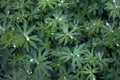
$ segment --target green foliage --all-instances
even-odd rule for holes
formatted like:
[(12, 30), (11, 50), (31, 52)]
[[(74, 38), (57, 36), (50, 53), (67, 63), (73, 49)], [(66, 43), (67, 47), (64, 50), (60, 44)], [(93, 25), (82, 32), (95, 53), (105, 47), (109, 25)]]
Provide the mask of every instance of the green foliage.
[(120, 21), (119, 23), (120, 17), (120, 0), (0, 0), (0, 80), (120, 80), (120, 57)]

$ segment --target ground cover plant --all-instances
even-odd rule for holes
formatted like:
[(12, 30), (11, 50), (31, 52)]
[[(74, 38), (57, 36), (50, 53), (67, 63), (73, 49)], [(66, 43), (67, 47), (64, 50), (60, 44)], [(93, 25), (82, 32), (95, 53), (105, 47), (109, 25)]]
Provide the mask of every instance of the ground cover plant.
[(0, 80), (120, 80), (120, 0), (0, 0)]

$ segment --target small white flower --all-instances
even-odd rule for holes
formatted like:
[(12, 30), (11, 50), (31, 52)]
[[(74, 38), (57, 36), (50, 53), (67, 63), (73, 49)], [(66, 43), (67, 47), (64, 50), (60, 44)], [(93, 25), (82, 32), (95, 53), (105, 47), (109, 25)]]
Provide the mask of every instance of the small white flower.
[(61, 0), (61, 3), (65, 3), (63, 2), (65, 1)]
[(16, 29), (12, 28), (12, 32), (13, 31)]
[(61, 4), (57, 4), (60, 6), (61, 6)]
[(10, 12), (11, 11), (7, 11), (9, 15)]
[(13, 47), (16, 48), (16, 46), (13, 42)]
[(27, 41), (30, 41), (29, 37), (24, 33), (24, 35)]
[(90, 28), (87, 27), (86, 29), (88, 30)]
[(98, 52), (98, 56), (101, 62), (101, 54), (102, 53)]
[(36, 63), (39, 64), (38, 60)]
[(45, 0), (48, 1), (50, 0)]
[(111, 32), (113, 33), (115, 31), (112, 30)]
[(109, 24), (110, 23), (106, 22), (106, 25), (109, 26)]
[(116, 46), (119, 46), (119, 44), (116, 44)]
[(30, 41), (29, 37), (27, 36), (26, 35), (26, 40), (29, 41)]
[(70, 55), (73, 56), (75, 55), (71, 53)]
[(116, 0), (113, 0), (113, 3), (116, 3)]
[(54, 35), (54, 33), (50, 33), (53, 35)]
[(28, 72), (30, 71), (28, 69), (27, 72), (29, 75), (32, 74), (32, 71)]
[(61, 64), (56, 64), (59, 66)]
[(64, 75), (64, 80), (67, 80), (65, 76)]
[(17, 21), (19, 18), (20, 17), (17, 17)]
[(59, 21), (62, 21), (62, 18), (59, 18)]
[(95, 26), (97, 24), (94, 23), (93, 25)]
[(81, 55), (77, 54), (76, 53), (77, 57), (81, 57), (79, 56)]
[(73, 36), (70, 35), (70, 38), (73, 39)]
[(55, 17), (55, 19), (58, 19), (58, 17)]
[(96, 78), (94, 76), (92, 80), (96, 80)]
[(33, 62), (34, 60), (35, 59), (30, 59), (30, 62)]
[(116, 39), (113, 39), (114, 42)]
[(99, 55), (102, 53), (98, 52)]

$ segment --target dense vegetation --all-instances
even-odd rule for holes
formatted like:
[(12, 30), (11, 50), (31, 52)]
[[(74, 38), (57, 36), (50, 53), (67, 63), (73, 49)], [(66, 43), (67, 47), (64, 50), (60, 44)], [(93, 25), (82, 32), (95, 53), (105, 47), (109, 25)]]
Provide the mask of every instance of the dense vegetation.
[(0, 0), (0, 80), (120, 80), (120, 0)]

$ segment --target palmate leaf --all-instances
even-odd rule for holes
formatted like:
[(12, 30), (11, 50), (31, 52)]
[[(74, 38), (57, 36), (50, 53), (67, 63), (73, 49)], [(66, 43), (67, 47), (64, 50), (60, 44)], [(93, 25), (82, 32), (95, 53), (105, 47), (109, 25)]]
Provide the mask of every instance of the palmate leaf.
[(97, 35), (95, 34), (99, 33), (100, 29), (104, 27), (103, 22), (101, 19), (97, 19), (95, 20), (91, 20), (89, 24), (88, 22), (88, 25), (86, 29), (87, 29), (86, 32), (87, 32), (89, 37), (93, 36), (91, 35)]
[(3, 46), (4, 44), (3, 48), (10, 47), (13, 45), (13, 41), (14, 35), (12, 31), (8, 30), (6, 30), (6, 32), (2, 35), (1, 39)]
[(90, 8), (89, 11), (91, 13), (94, 15), (96, 15), (97, 10), (99, 7), (97, 3), (94, 3), (90, 5), (89, 8)]
[(23, 9), (28, 8), (30, 8), (30, 4), (33, 3), (29, 1), (31, 0), (16, 0), (18, 1), (14, 1), (13, 4), (14, 4), (13, 7), (14, 9), (20, 11), (21, 12), (22, 11), (26, 11)]
[(109, 68), (108, 67), (107, 63), (108, 64), (109, 64), (113, 62), (114, 61), (113, 58), (107, 58), (103, 57), (105, 56), (105, 53), (103, 52), (98, 52), (96, 55), (97, 59), (98, 59), (96, 63), (100, 68), (99, 69), (101, 70)]
[(1, 8), (5, 8), (4, 7), (7, 9), (9, 9), (13, 6), (11, 6), (11, 1), (8, 0), (4, 1), (1, 0), (0, 2)]
[(25, 38), (20, 34), (15, 31), (15, 30), (8, 29), (6, 30), (5, 31), (1, 37), (1, 41), (2, 41), (3, 48), (10, 47), (21, 47), (23, 44), (25, 40)]
[(14, 70), (12, 70), (9, 74), (4, 77), (8, 79), (6, 80), (10, 79), (8, 80), (22, 80), (20, 79), (25, 80), (27, 79), (27, 75), (25, 71), (21, 68), (20, 67), (18, 71)]
[(31, 21), (35, 19), (39, 19), (39, 15), (38, 12), (39, 14), (39, 9), (38, 8), (34, 9), (32, 6), (30, 9), (30, 12), (26, 13), (28, 14), (28, 20)]
[(0, 13), (1, 17), (0, 15), (0, 18), (3, 22), (8, 20), (12, 20), (13, 19), (13, 15), (10, 15), (10, 11), (8, 9), (7, 11), (6, 9), (5, 14)]
[(80, 34), (77, 32), (76, 33), (76, 29), (69, 30), (69, 28), (68, 24), (66, 24), (64, 23), (62, 27), (61, 25), (61, 30), (63, 30), (59, 33), (56, 33), (56, 37), (55, 38), (59, 40), (59, 44), (64, 43), (65, 46), (68, 42), (70, 42), (77, 40), (76, 39), (75, 35), (76, 36)]
[(106, 5), (105, 9), (109, 11), (109, 17), (113, 17), (114, 20), (115, 18), (119, 17), (120, 12), (119, 8), (120, 10), (119, 2), (115, 1), (114, 3), (113, 1), (113, 5), (111, 2), (108, 2), (104, 5)]
[(51, 41), (50, 41), (47, 39), (46, 38), (43, 42), (41, 39), (40, 44), (42, 49), (49, 50), (50, 48)]
[(114, 78), (115, 80), (119, 80), (120, 76), (118, 75), (120, 75), (119, 70), (117, 67), (116, 69), (110, 68), (108, 71), (108, 73), (106, 77), (107, 78), (109, 79)]
[[(119, 80), (120, 72), (120, 28), (119, 30), (120, 22), (120, 0), (0, 0), (0, 77), (7, 80), (88, 80), (111, 80), (116, 79), (114, 80)], [(14, 49), (14, 51), (11, 50)]]
[(79, 46), (77, 45), (75, 46), (73, 51), (71, 51), (68, 47), (62, 50), (60, 60), (63, 60), (65, 62), (72, 62), (70, 63), (73, 69), (74, 72), (77, 66), (78, 68), (82, 67), (82, 63), (84, 63), (84, 57), (87, 52), (85, 48), (84, 49), (83, 44)]
[(9, 65), (16, 67), (14, 66), (18, 67), (20, 67), (24, 64), (22, 63), (25, 62), (25, 56), (20, 54), (13, 54), (11, 59), (9, 59)]
[(36, 41), (39, 41), (39, 38), (35, 35), (29, 35), (35, 30), (35, 26), (33, 26), (29, 28), (27, 22), (25, 21), (23, 25), (23, 29), (21, 28), (19, 27), (21, 26), (17, 26), (19, 30), (18, 30), (22, 35), (24, 38), (24, 44), (23, 42), (24, 49), (25, 47), (28, 52), (29, 52), (29, 45), (30, 45), (35, 48), (37, 48), (36, 43)]
[[(42, 76), (42, 75), (47, 75), (47, 76), (50, 76), (49, 71), (51, 71), (52, 70), (52, 67), (50, 65), (51, 63), (50, 61), (48, 61), (48, 57), (47, 57), (49, 53), (48, 53), (48, 51), (43, 51), (43, 50), (39, 49), (39, 51), (38, 54), (37, 53), (32, 54), (32, 56), (29, 57), (30, 58), (30, 62), (36, 63), (35, 64), (37, 64), (34, 70), (35, 74)], [(37, 56), (38, 55), (38, 56)]]
[(85, 67), (84, 65), (84, 71), (81, 71), (81, 73), (86, 74), (88, 75), (86, 79), (89, 80), (95, 80), (96, 78), (96, 76), (94, 74), (98, 72), (98, 68), (92, 68), (88, 63)]
[(25, 39), (21, 34), (16, 33), (13, 40), (13, 47), (22, 47), (24, 43)]
[(52, 13), (55, 13), (50, 15), (52, 16), (49, 16), (49, 17), (45, 19), (45, 23), (46, 23), (48, 28), (49, 28), (54, 32), (56, 30), (58, 30), (61, 25), (67, 22), (68, 22), (67, 17), (68, 16), (64, 14), (63, 15), (62, 10), (58, 10), (60, 9), (57, 10)]
[(57, 3), (56, 4), (57, 0), (38, 0), (38, 7), (42, 9), (42, 10), (46, 10), (48, 8), (54, 9), (54, 5), (58, 4)]

